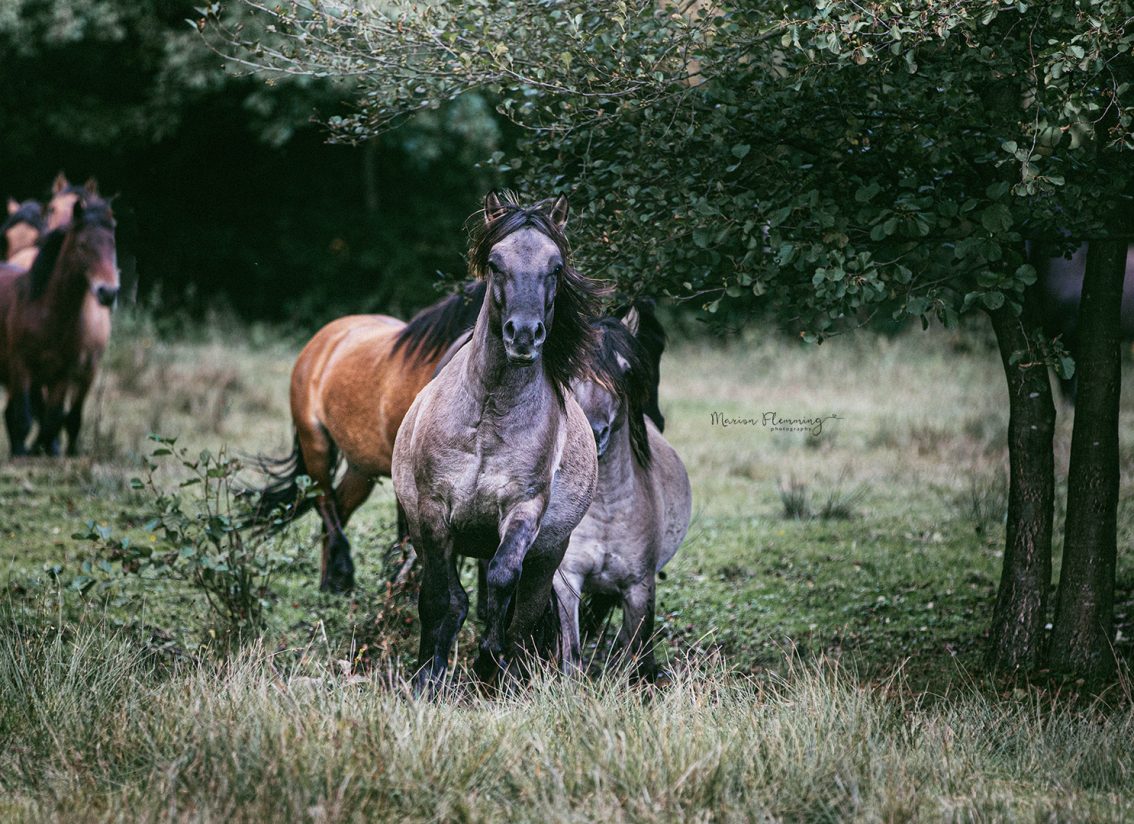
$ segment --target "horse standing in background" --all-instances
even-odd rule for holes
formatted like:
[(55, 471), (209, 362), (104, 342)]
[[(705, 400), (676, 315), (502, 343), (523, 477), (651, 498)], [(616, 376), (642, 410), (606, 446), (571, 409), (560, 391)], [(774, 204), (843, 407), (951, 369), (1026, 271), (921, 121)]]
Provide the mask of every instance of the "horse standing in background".
[(645, 349), (626, 326), (609, 317), (596, 323), (600, 338), (591, 377), (576, 379), (571, 389), (587, 417), (596, 442), (598, 458), (598, 484), (588, 512), (574, 532), (554, 580), (560, 659), (566, 670), (580, 669), (580, 607), (583, 595), (597, 596), (604, 610), (621, 604), (623, 619), (616, 645), (635, 661), (637, 676), (652, 682), (658, 677), (653, 642), (657, 574), (676, 552), (688, 529), (692, 508), (691, 486), (683, 462), (644, 412), (652, 395), (656, 397), (657, 382)]
[(47, 232), (66, 227), (72, 218), (75, 205), (84, 195), (97, 195), (97, 183), (92, 177), (82, 186), (71, 184), (63, 172), (59, 172), (53, 182), (51, 190), (51, 197), (47, 204), (45, 219)]
[(27, 440), (34, 417), (40, 422), (35, 450), (58, 455), (60, 430), (67, 428), (69, 455), (76, 454), (83, 404), (110, 337), (110, 311), (119, 291), (114, 219), (109, 204), (92, 191), (85, 191), (74, 205), (69, 226), (48, 233), (33, 267), (27, 272), (11, 269), (0, 270), (0, 381), (9, 388), (5, 419), (13, 456), (28, 454)]
[(26, 270), (31, 268), (38, 253), (38, 243), (45, 230), (43, 215), (43, 208), (39, 202), (34, 200), (27, 200), (21, 203), (9, 198), (7, 208), (7, 218), (0, 228), (6, 242), (5, 261), (10, 266)]
[(565, 197), (523, 208), (492, 193), (485, 200), (483, 225), (475, 232), (469, 258), (474, 277), (487, 279), (487, 292), (471, 339), (418, 395), (398, 431), (393, 458), (393, 481), (422, 570), (419, 609), (421, 632), (415, 689), (435, 691), (444, 679), (453, 642), (468, 613), (468, 598), (457, 570), (461, 556), (490, 559), (487, 572), (487, 624), (474, 668), (481, 681), (493, 682), (527, 646), (552, 597), (552, 580), (573, 531), (589, 507), (596, 481), (597, 457), (589, 423), (568, 387), (586, 369), (595, 334), (589, 324), (597, 313), (598, 287), (571, 267), (563, 229), (568, 214)]
[[(1032, 262), (1036, 269), (1041, 292), (1044, 327), (1047, 334), (1052, 337), (1061, 336), (1064, 346), (1073, 357), (1078, 358), (1078, 316), (1089, 244), (1083, 243), (1067, 257), (1049, 256), (1046, 245), (1035, 244), (1031, 246)], [(1134, 244), (1127, 248), (1126, 267), (1120, 314), (1120, 338), (1125, 341), (1134, 341)], [(1073, 402), (1075, 396), (1076, 378), (1059, 381), (1064, 397)]]
[[(354, 588), (354, 566), (344, 530), (352, 514), (368, 499), (378, 478), (390, 476), (395, 436), (408, 408), (423, 386), (432, 378), (438, 362), (453, 340), (473, 325), (485, 293), (484, 283), (470, 285), (418, 313), (409, 323), (384, 315), (362, 315), (340, 318), (323, 327), (302, 350), (293, 369), (290, 388), (290, 404), (296, 433), (293, 454), (281, 460), (260, 459), (260, 467), (276, 479), (260, 491), (259, 521), (283, 507), (283, 521), (290, 521), (314, 506), (324, 522), (320, 589), (342, 593)], [(317, 485), (315, 498), (303, 498), (297, 480), (305, 474)], [(346, 466), (336, 485), (335, 474), (340, 460)], [(399, 513), (399, 540), (407, 533)]]

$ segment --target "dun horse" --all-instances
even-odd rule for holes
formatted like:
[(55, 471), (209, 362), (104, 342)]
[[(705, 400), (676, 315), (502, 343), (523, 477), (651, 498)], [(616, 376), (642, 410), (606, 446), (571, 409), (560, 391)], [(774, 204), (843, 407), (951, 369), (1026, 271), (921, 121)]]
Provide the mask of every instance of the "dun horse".
[(422, 572), (419, 606), (421, 633), (415, 688), (435, 690), (443, 679), (454, 640), (468, 613), (468, 599), (457, 570), (461, 555), (487, 559), (487, 623), (474, 669), (479, 677), (490, 682), (525, 648), (551, 600), (553, 577), (573, 531), (591, 503), (597, 472), (596, 448), (587, 419), (568, 388), (587, 366), (594, 335), (590, 323), (597, 311), (598, 287), (571, 267), (563, 229), (567, 216), (566, 198), (522, 208), (491, 193), (485, 200), (484, 221), (473, 237), (469, 269), (489, 286), (471, 339), (421, 392), (406, 414), (395, 443), (392, 468), (395, 491), (404, 511)]
[(7, 210), (8, 215), (1, 228), (6, 244), (5, 258), (8, 265), (22, 269), (30, 269), (38, 252), (37, 244), (44, 231), (43, 209), (39, 202), (34, 200), (27, 200), (21, 203), (9, 198)]
[[(1068, 257), (1050, 256), (1050, 247), (1045, 244), (1033, 246), (1033, 262), (1036, 267), (1041, 291), (1045, 330), (1052, 336), (1062, 336), (1063, 344), (1074, 358), (1078, 354), (1078, 316), (1089, 244), (1083, 243)], [(1120, 314), (1120, 336), (1125, 341), (1134, 340), (1134, 244), (1127, 248), (1126, 267)], [(1070, 400), (1074, 399), (1076, 380), (1072, 379), (1060, 382), (1064, 397)]]
[(598, 485), (587, 515), (575, 530), (553, 584), (558, 613), (559, 653), (564, 668), (572, 670), (580, 668), (580, 603), (583, 595), (596, 596), (607, 605), (621, 604), (624, 621), (615, 645), (635, 660), (638, 676), (653, 682), (657, 672), (652, 640), (657, 574), (675, 554), (688, 529), (691, 512), (691, 489), (683, 462), (644, 412), (658, 386), (641, 345), (624, 325), (609, 317), (596, 324), (601, 336), (593, 372), (602, 379), (584, 378), (574, 382), (573, 392), (586, 415), (594, 434), (598, 455)]
[(39, 423), (36, 450), (58, 455), (60, 431), (66, 427), (69, 454), (76, 454), (83, 404), (110, 336), (110, 307), (117, 297), (119, 285), (113, 217), (109, 204), (91, 189), (75, 202), (69, 227), (49, 233), (33, 266), (27, 273), (12, 269), (0, 270), (0, 381), (9, 388), (5, 419), (13, 455), (25, 455), (34, 412)]
[[(290, 457), (276, 461), (261, 459), (261, 466), (276, 480), (261, 491), (259, 511), (262, 516), (285, 506), (285, 519), (293, 519), (314, 505), (322, 517), (324, 532), (320, 589), (343, 593), (353, 587), (354, 579), (350, 545), (343, 531), (353, 513), (367, 500), (378, 478), (390, 475), (395, 436), (411, 402), (431, 378), (440, 359), (453, 340), (474, 323), (485, 293), (484, 284), (472, 284), (417, 314), (408, 324), (385, 315), (348, 316), (332, 322), (318, 332), (299, 355), (291, 377), (290, 400), (295, 431), (295, 447)], [(297, 479), (307, 474), (316, 484), (316, 497), (301, 500)], [(340, 459), (346, 467), (336, 486), (335, 475)], [(399, 523), (399, 539), (405, 535), (404, 526)]]

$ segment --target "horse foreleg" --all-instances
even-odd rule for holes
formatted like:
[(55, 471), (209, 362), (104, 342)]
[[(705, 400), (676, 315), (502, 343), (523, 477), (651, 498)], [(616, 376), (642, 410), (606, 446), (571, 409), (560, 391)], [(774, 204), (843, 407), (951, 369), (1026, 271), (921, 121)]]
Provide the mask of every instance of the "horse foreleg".
[(422, 577), (419, 595), (419, 612), (421, 632), (417, 672), (414, 681), (415, 692), (420, 694), (427, 686), (431, 695), (437, 691), (444, 677), (453, 643), (467, 615), (469, 599), (460, 581), (456, 554), (453, 548), (451, 536), (447, 533), (436, 533), (423, 525), (420, 558)]
[(11, 453), (13, 457), (23, 456), (28, 454), (26, 442), (32, 426), (32, 413), (30, 397), (30, 390), (26, 382), (13, 379), (10, 384), (8, 401), (5, 410), (5, 422), (11, 446)]
[(636, 676), (652, 683), (657, 678), (657, 667), (654, 652), (654, 638), (655, 598), (656, 584), (655, 577), (651, 574), (644, 580), (630, 585), (624, 593), (623, 600), (623, 623), (615, 645), (624, 650), (634, 663)]
[(568, 602), (566, 611), (557, 613), (553, 601), (554, 583), (558, 566), (567, 547), (565, 542), (562, 547), (533, 548), (524, 560), (522, 574), (516, 588), (514, 606), (507, 629), (506, 656), (506, 671), (525, 675), (528, 669), (527, 661), (530, 656), (547, 653), (556, 645), (562, 646), (562, 635), (554, 637), (552, 630), (555, 624), (559, 624), (558, 631), (569, 633), (565, 654), (566, 670), (574, 669), (579, 660), (576, 623), (577, 607)]
[(60, 436), (65, 417), (65, 404), (68, 387), (67, 383), (61, 382), (50, 386), (47, 390), (43, 415), (40, 421), (39, 431), (36, 441), (36, 450), (51, 456), (58, 456), (60, 452)]
[(78, 439), (82, 421), (82, 412), (84, 404), (93, 380), (93, 374), (87, 374), (82, 376), (76, 384), (70, 407), (66, 414), (64, 425), (67, 436), (67, 454), (72, 457), (78, 455)]
[(493, 683), (499, 671), (507, 664), (503, 656), (505, 647), (506, 627), (508, 612), (525, 564), (525, 557), (538, 532), (538, 523), (535, 518), (513, 517), (502, 530), (503, 538), (488, 565), (486, 575), (487, 611), (486, 628), (479, 646), (479, 654), (474, 666), (475, 672), (482, 681)]
[(565, 673), (574, 673), (581, 670), (580, 634), (579, 625), (579, 610), (583, 581), (578, 575), (569, 575), (561, 570), (557, 570), (553, 579), (553, 587), (558, 615), (558, 650), (560, 669)]

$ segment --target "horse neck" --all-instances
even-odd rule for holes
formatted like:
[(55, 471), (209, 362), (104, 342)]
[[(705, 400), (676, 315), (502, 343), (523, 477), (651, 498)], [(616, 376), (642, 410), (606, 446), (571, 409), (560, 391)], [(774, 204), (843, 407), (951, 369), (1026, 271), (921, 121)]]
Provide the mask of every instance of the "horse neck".
[(486, 293), (485, 299), (473, 330), (469, 346), (469, 356), (466, 362), (466, 389), (479, 397), (491, 397), (496, 404), (506, 408), (527, 397), (538, 395), (545, 380), (542, 357), (531, 365), (516, 365), (509, 363), (500, 334), (492, 332), (490, 318), (490, 294)]
[(598, 483), (596, 494), (611, 500), (627, 499), (634, 494), (637, 478), (637, 464), (633, 454), (630, 436), (629, 422), (625, 422), (612, 433), (607, 449), (598, 462)]
[(58, 325), (67, 326), (79, 316), (89, 289), (85, 265), (74, 258), (72, 253), (73, 239), (67, 236), (64, 241), (53, 269), (46, 289), (40, 300), (51, 309), (50, 316)]

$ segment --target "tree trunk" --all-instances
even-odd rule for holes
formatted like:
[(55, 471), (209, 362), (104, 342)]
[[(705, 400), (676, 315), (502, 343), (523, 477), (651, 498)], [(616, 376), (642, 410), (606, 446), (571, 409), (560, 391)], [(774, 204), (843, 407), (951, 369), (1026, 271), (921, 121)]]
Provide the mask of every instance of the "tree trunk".
[(1046, 364), (1038, 354), (1031, 355), (1042, 327), (1035, 287), (1028, 289), (1021, 314), (1017, 317), (1008, 305), (988, 312), (995, 332), (1008, 385), (1010, 417), (1008, 439), (1010, 465), (1007, 528), (1000, 585), (994, 609), (987, 656), (990, 667), (1001, 671), (1034, 670), (1042, 658), (1048, 594), (1051, 580), (1051, 550), (1054, 492), (1053, 436), (1056, 416)]
[(1108, 677), (1114, 670), (1112, 639), (1116, 552), (1116, 525), (1119, 484), (1118, 422), (1120, 380), (1119, 322), (1127, 244), (1117, 240), (1090, 241), (1079, 313), (1078, 386), (1068, 482), (1068, 498), (1063, 555), (1051, 649), (1052, 667), (1092, 679)]

